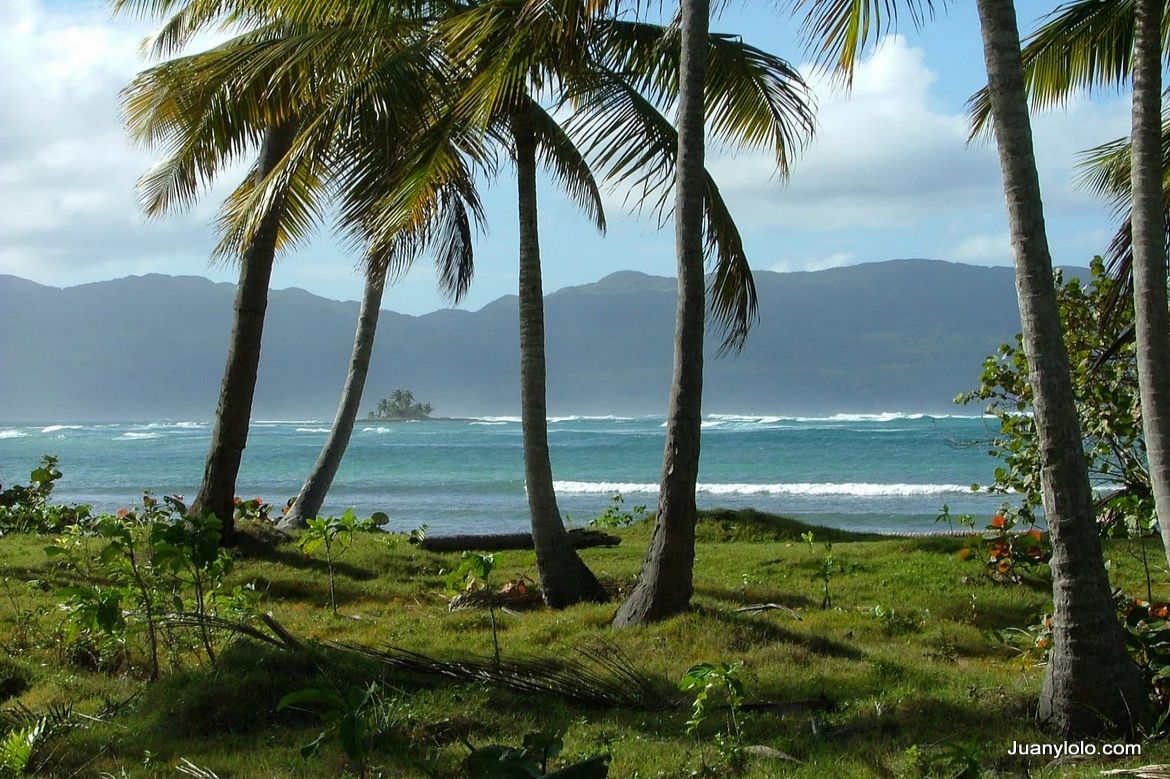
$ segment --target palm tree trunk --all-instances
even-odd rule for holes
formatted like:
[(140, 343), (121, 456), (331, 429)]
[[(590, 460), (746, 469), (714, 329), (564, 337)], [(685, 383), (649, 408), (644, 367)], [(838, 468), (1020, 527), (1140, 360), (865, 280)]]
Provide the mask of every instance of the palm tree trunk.
[(1132, 206), (1133, 284), (1137, 362), (1143, 430), (1159, 528), (1167, 556), (1170, 561), (1170, 318), (1168, 314), (1165, 227), (1165, 207), (1162, 185), (1161, 116), (1161, 73), (1162, 45), (1160, 32), (1164, 7), (1162, 0), (1136, 0), (1135, 5), (1135, 27), (1132, 123), (1132, 157), (1131, 164)]
[(304, 528), (308, 518), (316, 518), (344, 457), (359, 411), (373, 349), (385, 282), (384, 275), (371, 266), (367, 272), (349, 368), (339, 404), (330, 432), (313, 468), (303, 485), (298, 496), (279, 524), (282, 529)]
[(1103, 559), (1055, 292), (1027, 106), (1016, 17), (1012, 0), (978, 0), (989, 86), (1011, 234), (1025, 352), (1029, 362), (1035, 422), (1040, 448), (1043, 500), (1052, 546), (1053, 610), (1053, 644), (1036, 715), (1042, 726), (1059, 736), (1070, 737), (1117, 731), (1133, 733), (1146, 719), (1150, 707), (1143, 681), (1128, 654), (1115, 610)]
[(605, 594), (596, 578), (576, 553), (565, 529), (556, 500), (547, 437), (546, 369), (543, 295), (538, 231), (536, 142), (530, 109), (526, 105), (513, 112), (512, 127), (515, 143), (518, 187), (519, 233), (519, 295), (522, 427), (526, 485), (536, 559), (544, 600), (551, 608), (562, 608), (579, 602), (604, 600)]
[(614, 626), (642, 624), (660, 620), (690, 608), (697, 514), (695, 495), (699, 468), (705, 305), (703, 234), (704, 162), (704, 117), (703, 86), (705, 82), (710, 7), (709, 0), (681, 0), (681, 48), (675, 217), (678, 284), (673, 374), (668, 406), (666, 439), (656, 523), (638, 582), (615, 616)]
[[(281, 206), (278, 202), (264, 219), (252, 243), (242, 257), (234, 307), (234, 319), (211, 440), (201, 487), (190, 508), (191, 513), (214, 515), (223, 521), (223, 543), (231, 543), (234, 535), (234, 510), (235, 484), (246, 443), (259, 364), (262, 336), (270, 279), (275, 256)], [(290, 148), (295, 132), (291, 125), (271, 129), (265, 134), (255, 175), (258, 181), (266, 177)]]

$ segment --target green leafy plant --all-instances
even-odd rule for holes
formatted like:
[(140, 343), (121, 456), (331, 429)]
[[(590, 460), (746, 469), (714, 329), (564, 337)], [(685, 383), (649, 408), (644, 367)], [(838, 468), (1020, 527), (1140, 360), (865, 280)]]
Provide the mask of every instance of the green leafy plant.
[(976, 547), (967, 547), (959, 553), (964, 558), (977, 557), (983, 565), (988, 575), (997, 581), (1019, 583), (1023, 573), (1032, 568), (1047, 563), (1051, 556), (1049, 544), (1041, 531), (1033, 525), (1021, 533), (1017, 528), (1022, 517), (1029, 522), (1035, 518), (1030, 514), (1022, 514), (1010, 505), (1005, 505), (989, 522)]
[(892, 635), (920, 632), (930, 619), (930, 611), (920, 614), (915, 611), (899, 610), (885, 607), (879, 604), (864, 612), (870, 617), (881, 623), (886, 633)]
[(421, 543), (426, 537), (429, 530), (429, 526), (427, 523), (423, 523), (418, 526), (410, 530), (408, 536), (408, 543), (417, 545)]
[(1119, 599), (1119, 608), (1121, 620), (1126, 632), (1126, 641), (1130, 654), (1147, 679), (1160, 710), (1166, 710), (1170, 705), (1170, 604), (1151, 602), (1139, 599)]
[(740, 673), (742, 662), (699, 663), (688, 669), (677, 685), (681, 691), (694, 693), (691, 717), (687, 722), (686, 733), (697, 738), (699, 730), (709, 716), (713, 703), (712, 696), (721, 696), (726, 703), (728, 714), (726, 728), (717, 733), (714, 739), (720, 754), (729, 764), (738, 765), (743, 759), (742, 728), (742, 708), (745, 698), (745, 688)]
[(623, 507), (624, 499), (620, 493), (615, 493), (611, 497), (608, 505), (602, 513), (588, 522), (589, 526), (613, 529), (628, 527), (643, 518), (646, 512), (646, 505), (636, 505), (631, 510), (627, 510)]
[(28, 485), (14, 485), (6, 489), (0, 489), (0, 535), (11, 533), (57, 533), (72, 525), (83, 524), (91, 519), (91, 508), (86, 505), (69, 506), (50, 503), (55, 484), (62, 476), (57, 457), (50, 455), (44, 455), (39, 465), (31, 471)]
[(0, 777), (15, 777), (24, 775), (31, 766), (32, 760), (38, 747), (47, 737), (49, 728), (47, 720), (43, 718), (23, 727), (16, 727), (0, 738)]
[(526, 734), (520, 747), (510, 747), (496, 744), (473, 749), (464, 762), (464, 769), (469, 779), (531, 779), (541, 777), (560, 777), (564, 779), (603, 779), (608, 776), (610, 757), (606, 755), (595, 756), (550, 772), (549, 765), (563, 751), (563, 730), (543, 730)]
[[(822, 585), (822, 598), (821, 609), (828, 609), (832, 603), (830, 587), (832, 578), (836, 574), (845, 572), (833, 553), (833, 546), (831, 542), (823, 542), (821, 555), (818, 560), (811, 581), (820, 581)], [(801, 533), (801, 537), (808, 546), (811, 551), (816, 552), (816, 543), (814, 534), (811, 530)]]
[(1053, 623), (1052, 616), (1046, 614), (1041, 616), (1038, 622), (1025, 628), (1011, 627), (992, 632), (992, 636), (1015, 653), (1014, 662), (1028, 668), (1042, 667), (1046, 665), (1053, 642)]
[(969, 514), (963, 514), (956, 516), (952, 515), (948, 504), (944, 504), (940, 512), (935, 519), (936, 524), (946, 523), (950, 532), (955, 532), (955, 521), (962, 527), (973, 529), (975, 521), (974, 517)]
[(371, 747), (376, 736), (385, 731), (387, 705), (381, 686), (372, 683), (365, 687), (353, 687), (342, 693), (320, 688), (303, 689), (286, 695), (279, 701), (277, 709), (298, 708), (313, 711), (319, 715), (325, 727), (315, 740), (302, 747), (301, 754), (306, 758), (315, 755), (327, 740), (334, 737), (345, 755), (357, 769), (361, 778), (366, 775)]
[(487, 592), (495, 661), (498, 667), (500, 661), (500, 649), (498, 639), (498, 629), (495, 611), (495, 599), (491, 597), (490, 576), (495, 566), (494, 555), (465, 550), (460, 556), (460, 565), (447, 575), (447, 589), (451, 592), (483, 590)]
[(380, 525), (379, 521), (384, 515), (359, 520), (351, 507), (340, 517), (314, 518), (307, 520), (307, 526), (297, 538), (296, 545), (308, 556), (315, 554), (319, 549), (323, 551), (327, 566), (330, 603), (332, 612), (335, 617), (338, 613), (335, 583), (335, 564), (351, 547), (355, 533), (377, 529)]
[(249, 499), (242, 499), (238, 495), (234, 499), (233, 517), (237, 521), (259, 521), (267, 523), (272, 522), (272, 514), (273, 508), (271, 504), (266, 502), (261, 497), (256, 497)]
[[(216, 655), (210, 622), (224, 616), (246, 621), (254, 615), (257, 596), (253, 588), (238, 586), (228, 591), (224, 582), (233, 565), (231, 555), (219, 547), (223, 523), (213, 516), (187, 516), (186, 507), (176, 497), (159, 501), (148, 493), (143, 496), (140, 508), (97, 517), (86, 531), (74, 525), (58, 537), (56, 543), (45, 548), (46, 554), (81, 581), (58, 592), (66, 598), (61, 605), (68, 618), (67, 638), (73, 643), (96, 648), (99, 664), (114, 665), (129, 658), (128, 641), (136, 633), (145, 637), (150, 679), (159, 678), (164, 643), (174, 665), (185, 652), (200, 647), (212, 663)], [(197, 627), (199, 639), (196, 645), (185, 644), (174, 628), (182, 623)]]
[[(1106, 527), (1124, 525), (1141, 517), (1153, 517), (1153, 500), (1145, 457), (1137, 379), (1134, 342), (1120, 337), (1134, 323), (1130, 297), (1122, 295), (1118, 305), (1110, 305), (1118, 293), (1117, 282), (1107, 274), (1100, 256), (1091, 262), (1091, 279), (1087, 285), (1075, 278), (1065, 282), (1057, 275), (1057, 295), (1072, 371), (1072, 379), (1090, 473), (1097, 488), (1106, 493), (1099, 501), (1098, 519)], [(967, 404), (978, 403), (998, 424), (990, 439), (989, 452), (1001, 461), (987, 490), (1009, 496), (1016, 502), (1012, 510), (1022, 524), (1033, 525), (1042, 502), (1039, 448), (1031, 411), (1032, 395), (1028, 379), (1028, 363), (1018, 335), (1013, 343), (1001, 345), (996, 354), (985, 359), (978, 389), (956, 396), (956, 403)]]

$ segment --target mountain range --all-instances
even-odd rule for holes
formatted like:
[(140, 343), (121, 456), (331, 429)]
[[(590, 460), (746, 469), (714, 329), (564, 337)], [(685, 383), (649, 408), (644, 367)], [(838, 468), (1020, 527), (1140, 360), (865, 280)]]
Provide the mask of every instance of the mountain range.
[[(956, 412), (953, 395), (976, 386), (983, 358), (1019, 330), (1012, 269), (1004, 267), (979, 267), (932, 260), (893, 260), (811, 272), (756, 272), (761, 316), (743, 351), (718, 357), (718, 333), (709, 334), (704, 399), (705, 412), (808, 415), (889, 411)], [(188, 276), (145, 275), (58, 289), (0, 274), (0, 420), (13, 421), (208, 419), (213, 415), (229, 331), (234, 285)], [(559, 290), (546, 297), (549, 414), (663, 414), (670, 380), (675, 280), (624, 270), (593, 283)], [(368, 409), (398, 386), (411, 389), (418, 399), (432, 403), (438, 416), (516, 415), (519, 406), (517, 297), (504, 296), (476, 311), (448, 309), (416, 317), (383, 311), (366, 393)], [(325, 299), (293, 287), (271, 291), (254, 418), (332, 418), (351, 348), (358, 304)]]

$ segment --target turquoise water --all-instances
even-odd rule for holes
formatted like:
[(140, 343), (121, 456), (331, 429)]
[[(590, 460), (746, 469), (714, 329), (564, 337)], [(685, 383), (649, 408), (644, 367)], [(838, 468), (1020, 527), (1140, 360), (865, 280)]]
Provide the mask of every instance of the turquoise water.
[[(698, 500), (702, 506), (751, 507), (842, 527), (879, 530), (935, 530), (934, 518), (945, 502), (956, 512), (991, 515), (1002, 497), (970, 492), (972, 482), (989, 482), (996, 462), (985, 453), (994, 422), (981, 418), (891, 414), (806, 417), (711, 415), (705, 420)], [(432, 532), (486, 532), (525, 528), (527, 520), (519, 420), (513, 417), (488, 417), (472, 420), (381, 424), (360, 421), (325, 509), (332, 514), (353, 505), (361, 514), (385, 510), (397, 531), (428, 523)], [(107, 510), (134, 503), (142, 490), (193, 496), (201, 473), (211, 427), (206, 422), (170, 421), (90, 424), (45, 422), (0, 425), (0, 483), (23, 482), (41, 454), (57, 454), (64, 474), (56, 496)], [(613, 492), (622, 492), (628, 506), (655, 503), (664, 434), (662, 418), (563, 417), (550, 419), (549, 438), (561, 509), (580, 525), (603, 510)], [(280, 506), (297, 491), (326, 437), (328, 423), (316, 419), (254, 422), (237, 487), (241, 497), (259, 496)]]

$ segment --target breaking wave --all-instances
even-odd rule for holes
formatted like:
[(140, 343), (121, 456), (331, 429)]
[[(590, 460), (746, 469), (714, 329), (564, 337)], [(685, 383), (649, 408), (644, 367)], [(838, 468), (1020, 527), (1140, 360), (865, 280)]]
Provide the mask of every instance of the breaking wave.
[(24, 431), (12, 429), (2, 429), (0, 432), (0, 440), (5, 439), (25, 438), (28, 434)]
[[(728, 483), (722, 484), (698, 483), (697, 492), (715, 495), (772, 495), (882, 497), (903, 497), (958, 494), (971, 494), (970, 485), (953, 484), (865, 483), (778, 483), (768, 484)], [(558, 492), (570, 494), (657, 493), (660, 487), (657, 483), (557, 481), (553, 484)]]

